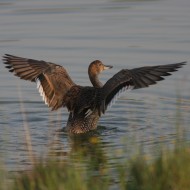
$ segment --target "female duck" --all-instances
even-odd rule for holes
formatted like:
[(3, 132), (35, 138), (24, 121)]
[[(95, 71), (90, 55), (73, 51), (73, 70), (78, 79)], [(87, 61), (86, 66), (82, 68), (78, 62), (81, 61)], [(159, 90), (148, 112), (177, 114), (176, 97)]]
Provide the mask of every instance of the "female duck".
[(164, 79), (162, 76), (172, 75), (169, 73), (175, 71), (183, 66), (186, 62), (165, 65), (141, 67), (129, 70), (128, 69), (124, 69), (118, 72), (103, 85), (98, 79), (98, 75), (104, 70), (112, 68), (112, 66), (107, 66), (98, 60), (92, 62), (89, 66), (88, 71), (89, 77), (93, 87), (85, 87), (75, 84), (70, 77), (64, 67), (53, 63), (24, 58), (6, 54), (3, 60), (10, 72), (14, 72), (14, 74), (22, 79), (38, 83), (36, 84), (42, 97), (46, 104), (54, 110), (56, 110), (61, 107), (66, 107), (70, 113), (67, 123), (66, 130), (71, 133), (84, 133), (96, 129), (98, 121), (102, 113), (104, 114), (107, 108), (118, 94), (128, 89), (135, 89), (147, 87), (150, 85), (156, 84), (156, 82)]

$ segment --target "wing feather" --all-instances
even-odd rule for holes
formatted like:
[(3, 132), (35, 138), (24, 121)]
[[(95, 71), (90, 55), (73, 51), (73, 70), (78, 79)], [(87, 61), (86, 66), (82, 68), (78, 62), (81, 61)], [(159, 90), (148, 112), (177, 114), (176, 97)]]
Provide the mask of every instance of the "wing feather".
[(104, 113), (108, 106), (108, 105), (112, 105), (112, 104), (118, 96), (119, 95), (127, 90), (131, 89), (135, 89), (147, 87), (150, 85), (156, 84), (158, 80), (159, 81), (164, 80), (163, 76), (167, 76), (171, 75), (170, 72), (174, 72), (178, 69), (182, 67), (187, 62), (180, 62), (182, 63), (169, 64), (165, 65), (151, 66), (137, 68), (129, 70), (125, 69), (121, 70), (110, 79), (106, 82), (102, 89), (102, 100), (100, 105), (101, 107), (101, 112)]
[(56, 110), (60, 107), (64, 105), (64, 100), (65, 94), (69, 91), (71, 87), (75, 85), (75, 84), (71, 79), (64, 67), (61, 66), (53, 63), (31, 59), (24, 58), (11, 55), (7, 54), (5, 54), (3, 61), (9, 71), (14, 73), (14, 74), (22, 79), (37, 83), (37, 87), (40, 93), (40, 94), (47, 105), (53, 109), (51, 110)]

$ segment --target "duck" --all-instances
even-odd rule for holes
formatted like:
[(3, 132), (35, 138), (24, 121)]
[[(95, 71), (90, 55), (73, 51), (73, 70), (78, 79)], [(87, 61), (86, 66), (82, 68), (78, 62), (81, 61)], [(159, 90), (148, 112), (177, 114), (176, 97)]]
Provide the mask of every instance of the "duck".
[(69, 113), (68, 120), (65, 129), (68, 133), (77, 134), (86, 133), (97, 129), (97, 125), (100, 118), (113, 103), (120, 93), (125, 92), (128, 90), (133, 90), (147, 87), (165, 79), (164, 77), (172, 74), (170, 73), (176, 71), (187, 63), (185, 62), (153, 66), (147, 66), (131, 69), (122, 69), (114, 75), (104, 84), (102, 84), (98, 77), (100, 73), (107, 69), (111, 69), (113, 66), (109, 65), (105, 65), (99, 60), (92, 61), (88, 68), (88, 73), (92, 86), (82, 86), (78, 85), (72, 80), (67, 71), (63, 66), (53, 63), (40, 60), (30, 59), (7, 54), (3, 55), (3, 61), (6, 66), (5, 67), (16, 76), (27, 81), (36, 82), (39, 92), (47, 106), (51, 108), (52, 111), (57, 110), (62, 107), (66, 107)]

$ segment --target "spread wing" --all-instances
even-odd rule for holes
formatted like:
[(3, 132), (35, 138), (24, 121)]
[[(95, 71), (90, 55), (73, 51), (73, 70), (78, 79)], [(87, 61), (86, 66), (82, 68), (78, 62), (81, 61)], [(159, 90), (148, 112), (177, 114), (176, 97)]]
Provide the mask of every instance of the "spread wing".
[(64, 97), (65, 95), (71, 87), (76, 84), (71, 80), (71, 79), (64, 67), (61, 66), (53, 63), (24, 58), (13, 56), (14, 55), (5, 54), (3, 60), (10, 72), (13, 72), (14, 74), (22, 79), (31, 81), (37, 83), (37, 86), (42, 97), (46, 104), (54, 110), (56, 110), (61, 107), (64, 103)]
[(164, 80), (163, 76), (167, 76), (171, 75), (170, 72), (178, 71), (177, 70), (177, 69), (182, 67), (187, 62), (180, 62), (182, 63), (169, 64), (165, 65), (153, 66), (142, 67), (129, 70), (125, 69), (121, 70), (105, 83), (102, 90), (103, 96), (101, 107), (102, 112), (104, 113), (107, 108), (108, 105), (112, 104), (119, 94), (129, 89), (137, 89), (147, 87), (150, 85), (156, 84), (157, 80), (158, 81)]

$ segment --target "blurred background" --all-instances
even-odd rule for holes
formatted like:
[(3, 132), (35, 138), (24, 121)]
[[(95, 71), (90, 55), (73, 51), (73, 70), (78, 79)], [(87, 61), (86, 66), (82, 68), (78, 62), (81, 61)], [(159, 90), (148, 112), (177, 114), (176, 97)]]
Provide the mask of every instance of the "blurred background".
[[(5, 53), (28, 58), (48, 61), (59, 64), (65, 67), (74, 81), (80, 85), (91, 85), (87, 73), (89, 63), (96, 59), (100, 59), (104, 64), (113, 65), (113, 69), (104, 72), (100, 77), (103, 83), (122, 68), (132, 68), (144, 66), (166, 64), (185, 61), (190, 61), (190, 0), (184, 0), (75, 0), (66, 1), (56, 0), (0, 0), (0, 52), (1, 58)], [(106, 159), (111, 170), (115, 171), (115, 164), (132, 155), (136, 152), (135, 146), (143, 146), (142, 154), (146, 153), (152, 157), (157, 156), (157, 148), (163, 144), (169, 147), (179, 138), (183, 137), (183, 140), (189, 142), (190, 138), (190, 68), (189, 63), (177, 72), (158, 84), (149, 88), (132, 91), (124, 94), (100, 120), (96, 136), (81, 142), (72, 139), (66, 134), (60, 135), (54, 134), (55, 130), (66, 125), (68, 114), (66, 108), (53, 113), (43, 102), (36, 88), (36, 84), (20, 80), (7, 71), (1, 61), (0, 68), (0, 153), (2, 161), (9, 171), (16, 171), (27, 170), (31, 165), (31, 160), (28, 148), (38, 158), (47, 158), (56, 154), (57, 159), (63, 160), (68, 159), (68, 155), (74, 154), (78, 151), (84, 151), (87, 159), (97, 159), (102, 165)], [(101, 154), (96, 154), (97, 148)]]

